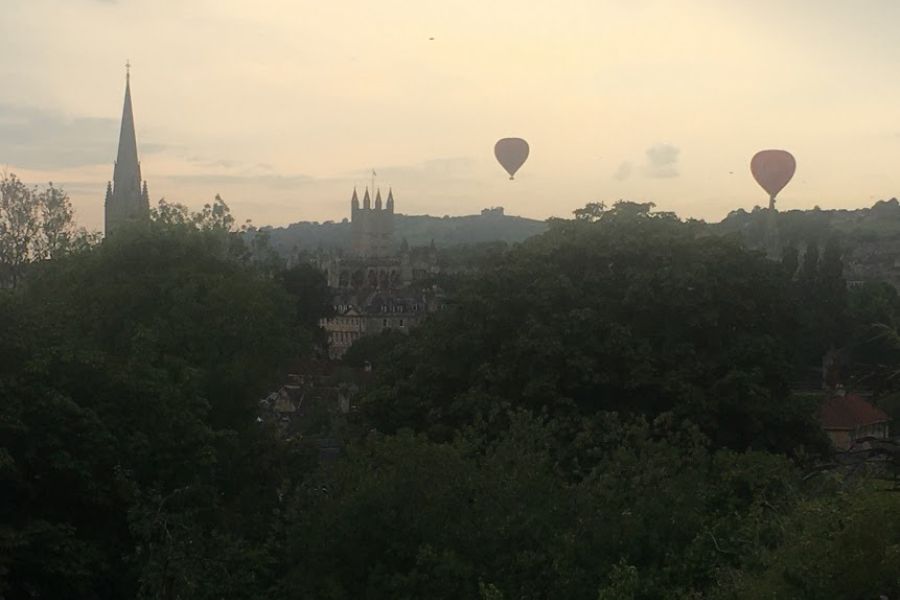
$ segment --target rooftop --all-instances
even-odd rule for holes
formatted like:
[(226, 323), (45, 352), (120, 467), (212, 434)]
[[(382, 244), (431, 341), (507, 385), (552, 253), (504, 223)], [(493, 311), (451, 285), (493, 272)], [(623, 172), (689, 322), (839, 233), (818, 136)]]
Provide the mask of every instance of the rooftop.
[(885, 412), (856, 394), (845, 394), (835, 396), (826, 401), (823, 405), (820, 412), (820, 420), (824, 429), (829, 430), (849, 430), (878, 423), (888, 422), (890, 418)]

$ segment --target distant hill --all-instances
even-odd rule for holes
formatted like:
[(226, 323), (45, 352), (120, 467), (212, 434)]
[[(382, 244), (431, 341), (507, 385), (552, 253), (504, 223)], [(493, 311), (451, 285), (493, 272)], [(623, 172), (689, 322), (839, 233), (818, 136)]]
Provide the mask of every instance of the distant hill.
[[(810, 210), (795, 210), (779, 212), (778, 217), (779, 230), (782, 238), (789, 242), (799, 242), (810, 236), (820, 236), (832, 233), (842, 233), (849, 239), (874, 240), (900, 238), (900, 201), (894, 199), (878, 201), (871, 208), (823, 210), (817, 207)], [(732, 212), (721, 222), (713, 226), (721, 232), (740, 232), (754, 240), (761, 240), (765, 221), (765, 211), (758, 207), (750, 213), (742, 209)]]
[[(802, 252), (809, 243), (822, 244), (833, 236), (839, 237), (844, 253), (845, 277), (850, 281), (885, 280), (900, 288), (900, 202), (895, 198), (876, 202), (871, 208), (826, 210), (816, 208), (804, 211), (795, 210), (778, 213), (779, 236), (783, 246), (793, 246)], [(762, 247), (765, 229), (766, 210), (754, 209), (751, 213), (743, 210), (733, 211), (721, 222), (711, 227), (720, 234), (739, 234), (750, 247)]]
[[(543, 232), (547, 229), (547, 224), (543, 221), (514, 216), (505, 215), (502, 208), (484, 209), (481, 214), (452, 217), (437, 217), (425, 215), (395, 215), (395, 240), (398, 245), (404, 240), (412, 247), (429, 245), (433, 241), (438, 248), (494, 242), (516, 243)], [(292, 256), (300, 252), (323, 250), (348, 250), (351, 242), (351, 232), (349, 220), (345, 219), (340, 222), (301, 222), (278, 228), (266, 227), (261, 230), (268, 233), (271, 244), (282, 256)]]
[[(900, 288), (900, 201), (893, 199), (876, 202), (871, 208), (825, 210), (819, 209), (778, 212), (779, 236), (783, 246), (795, 246), (802, 255), (809, 243), (823, 245), (830, 237), (839, 236), (844, 253), (845, 275), (848, 281), (885, 280)], [(395, 240), (398, 245), (405, 239), (411, 247), (427, 246), (433, 241), (439, 250), (442, 263), (460, 268), (484, 255), (496, 252), (507, 244), (520, 242), (547, 230), (547, 222), (521, 217), (505, 215), (502, 208), (484, 209), (480, 215), (455, 216), (395, 215)], [(300, 222), (284, 227), (261, 229), (268, 233), (272, 247), (283, 257), (292, 257), (304, 252), (348, 250), (352, 240), (349, 219), (339, 222)], [(767, 211), (758, 208), (751, 211), (739, 210), (731, 212), (722, 222), (709, 224), (710, 230), (721, 235), (739, 235), (748, 246), (763, 248)]]

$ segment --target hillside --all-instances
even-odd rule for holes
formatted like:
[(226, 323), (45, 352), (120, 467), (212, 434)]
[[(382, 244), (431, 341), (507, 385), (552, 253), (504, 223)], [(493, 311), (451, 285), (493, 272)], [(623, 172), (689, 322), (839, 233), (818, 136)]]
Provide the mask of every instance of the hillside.
[[(505, 215), (502, 208), (485, 209), (481, 214), (452, 217), (446, 216), (412, 215), (396, 214), (395, 219), (395, 239), (398, 244), (405, 239), (410, 246), (425, 246), (433, 242), (439, 248), (499, 241), (510, 243), (520, 242), (545, 231), (547, 227), (546, 222), (522, 217)], [(306, 252), (318, 250), (345, 250), (349, 248), (351, 231), (349, 219), (339, 222), (300, 222), (277, 228), (268, 227), (261, 229), (269, 234), (272, 246), (283, 256), (292, 256), (299, 252)]]
[[(795, 248), (802, 254), (809, 243), (824, 245), (828, 239), (838, 237), (844, 254), (845, 276), (850, 281), (885, 280), (900, 288), (900, 201), (893, 199), (877, 202), (870, 208), (825, 210), (820, 209), (784, 211), (778, 214), (779, 235), (783, 246)], [(404, 239), (412, 247), (427, 246), (433, 241), (437, 249), (448, 249), (494, 242), (517, 243), (548, 230), (546, 222), (504, 214), (502, 208), (483, 210), (481, 214), (452, 217), (396, 214), (395, 219), (395, 241), (399, 244)], [(347, 250), (350, 245), (351, 229), (349, 219), (338, 222), (298, 222), (285, 227), (267, 227), (260, 230), (268, 233), (272, 247), (283, 257), (319, 250)], [(735, 210), (720, 222), (710, 224), (711, 230), (721, 235), (739, 235), (749, 247), (763, 247), (766, 211), (757, 207), (754, 211)]]
[[(779, 236), (784, 247), (793, 247), (802, 252), (809, 243), (824, 244), (828, 239), (838, 237), (843, 251), (847, 281), (885, 280), (900, 288), (900, 202), (895, 198), (876, 202), (871, 208), (826, 210), (816, 208), (804, 211), (796, 210), (779, 213), (778, 220)], [(721, 222), (711, 227), (720, 234), (739, 234), (750, 247), (762, 247), (767, 211), (758, 208), (750, 212), (742, 210), (733, 211)]]

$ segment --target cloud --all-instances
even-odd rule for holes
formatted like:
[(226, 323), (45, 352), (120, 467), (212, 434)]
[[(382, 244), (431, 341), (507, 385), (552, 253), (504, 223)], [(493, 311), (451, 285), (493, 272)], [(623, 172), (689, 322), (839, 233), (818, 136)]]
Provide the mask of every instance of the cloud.
[(198, 156), (188, 156), (185, 160), (189, 163), (200, 167), (213, 168), (233, 169), (244, 164), (236, 160), (224, 159), (210, 159)]
[(632, 174), (633, 166), (630, 161), (623, 161), (619, 166), (613, 174), (613, 178), (619, 181), (623, 181), (629, 178)]
[(267, 189), (287, 190), (314, 183), (318, 180), (306, 175), (240, 175), (218, 174), (192, 174), (188, 175), (161, 175), (155, 179), (163, 183), (168, 182), (209, 186), (212, 191), (218, 186), (247, 185)]
[[(100, 164), (112, 164), (115, 159), (119, 132), (119, 119), (75, 117), (68, 117), (61, 113), (0, 103), (0, 164), (15, 164), (23, 168), (44, 169), (79, 167)], [(150, 143), (138, 145), (140, 153), (154, 153), (164, 149), (163, 145)]]
[(671, 178), (679, 176), (678, 165), (678, 161), (680, 152), (679, 148), (669, 144), (662, 143), (649, 147), (646, 152), (646, 162), (643, 167), (642, 171), (645, 176), (651, 178)]

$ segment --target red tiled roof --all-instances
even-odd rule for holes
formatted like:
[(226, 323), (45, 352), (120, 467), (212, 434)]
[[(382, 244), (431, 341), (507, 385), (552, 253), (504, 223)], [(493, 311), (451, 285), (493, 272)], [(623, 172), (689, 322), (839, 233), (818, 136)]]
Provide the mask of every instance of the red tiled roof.
[(835, 396), (825, 402), (821, 409), (820, 420), (824, 430), (849, 430), (877, 423), (886, 422), (891, 420), (884, 411), (855, 394), (847, 394), (842, 396)]

